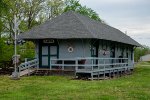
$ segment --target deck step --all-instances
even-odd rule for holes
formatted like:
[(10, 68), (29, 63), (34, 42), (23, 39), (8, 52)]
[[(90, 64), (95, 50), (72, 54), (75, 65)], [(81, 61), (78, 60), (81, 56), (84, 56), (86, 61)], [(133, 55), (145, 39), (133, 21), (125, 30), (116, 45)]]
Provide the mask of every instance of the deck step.
[(50, 71), (48, 70), (37, 70), (34, 74), (34, 75), (41, 76), (45, 76), (50, 75)]
[[(104, 77), (100, 77), (100, 78), (95, 77), (95, 79), (94, 77), (93, 80), (105, 80), (110, 79), (109, 77), (105, 77), (104, 79)], [(87, 78), (90, 80), (92, 80), (92, 79), (93, 78)]]
[(74, 75), (74, 71), (68, 70), (62, 71), (64, 70), (47, 70), (43, 69), (45, 70), (40, 69), (38, 70), (37, 70), (31, 75), (43, 76), (56, 75)]
[(27, 69), (25, 70), (24, 70), (20, 72), (20, 76), (22, 76), (29, 75), (35, 72), (37, 70), (33, 69)]

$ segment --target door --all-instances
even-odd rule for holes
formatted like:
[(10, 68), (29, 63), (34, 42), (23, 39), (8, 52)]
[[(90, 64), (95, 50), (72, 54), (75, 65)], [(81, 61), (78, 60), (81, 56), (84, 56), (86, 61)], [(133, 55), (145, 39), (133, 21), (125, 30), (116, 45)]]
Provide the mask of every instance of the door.
[[(111, 63), (113, 63), (111, 64), (115, 63), (115, 59), (112, 59), (115, 58), (115, 45), (112, 45), (110, 49), (110, 58), (112, 58)], [(111, 66), (114, 67), (114, 65)]]
[[(97, 58), (98, 56), (98, 42), (99, 41), (95, 42), (91, 45), (91, 57)], [(93, 64), (98, 64), (98, 60), (96, 59), (94, 59), (93, 62)], [(96, 67), (96, 66), (95, 65), (95, 67)]]
[(43, 45), (41, 48), (41, 53), (40, 57), (41, 55), (40, 60), (40, 68), (50, 68), (50, 60), (53, 59), (57, 59), (58, 57), (58, 46), (54, 45), (50, 46), (52, 45)]
[(91, 57), (98, 57), (98, 51), (99, 45), (99, 41), (95, 40), (96, 41), (92, 40), (91, 43)]
[(96, 46), (92, 46), (91, 51), (91, 57), (98, 57), (97, 50)]
[(44, 68), (48, 68), (49, 64), (49, 51), (48, 53), (49, 49), (49, 46), (42, 46), (41, 57), (41, 66), (40, 67)]

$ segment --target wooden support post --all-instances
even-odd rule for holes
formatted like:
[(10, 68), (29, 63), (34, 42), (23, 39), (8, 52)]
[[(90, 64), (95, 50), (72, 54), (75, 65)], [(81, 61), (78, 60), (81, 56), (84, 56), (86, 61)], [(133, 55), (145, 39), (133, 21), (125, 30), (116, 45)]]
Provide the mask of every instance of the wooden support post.
[(124, 73), (126, 76), (126, 66), (124, 69)]
[(98, 73), (98, 81), (100, 78), (100, 70)]
[(109, 70), (109, 78), (111, 78), (111, 70)]
[(62, 60), (62, 71), (61, 69), (62, 73), (60, 74), (64, 75), (64, 60)]
[(119, 69), (117, 69), (117, 77), (119, 77)]
[(76, 57), (75, 62), (75, 79), (76, 77), (76, 72), (78, 69), (78, 59)]
[(133, 56), (132, 61), (132, 67), (134, 67), (134, 50), (132, 53), (132, 58)]
[(120, 74), (122, 77), (123, 72), (121, 68), (121, 74)]
[(99, 58), (98, 60), (98, 64), (97, 62), (98, 70), (100, 69), (99, 62)]
[(25, 69), (27, 66), (28, 71), (28, 75), (29, 77), (30, 73), (29, 65), (27, 65), (27, 58), (25, 58)]
[(114, 70), (112, 70), (112, 75), (111, 75), (113, 79), (114, 75)]
[(39, 67), (39, 60), (38, 58), (36, 62), (37, 66), (36, 65), (38, 71)]
[(20, 67), (22, 66), (18, 66), (18, 76), (20, 77), (21, 68)]
[(51, 60), (51, 58), (50, 61), (50, 71), (52, 68), (51, 63), (52, 65)]
[(104, 71), (103, 73), (104, 75), (103, 74), (104, 78), (105, 80), (105, 73), (106, 69), (105, 68), (105, 59), (104, 61)]
[(92, 72), (94, 68), (93, 67), (94, 61), (93, 60), (95, 59), (92, 59)]
[(93, 80), (93, 72), (91, 72), (91, 80)]
[(64, 70), (64, 60), (62, 60), (62, 70)]
[(103, 74), (104, 77), (103, 78), (105, 79), (105, 69), (103, 73), (104, 75)]

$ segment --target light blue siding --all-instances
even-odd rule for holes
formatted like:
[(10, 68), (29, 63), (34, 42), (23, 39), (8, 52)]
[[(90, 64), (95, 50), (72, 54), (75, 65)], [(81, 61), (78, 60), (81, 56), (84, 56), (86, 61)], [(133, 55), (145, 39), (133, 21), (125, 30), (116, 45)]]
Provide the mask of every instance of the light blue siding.
[[(57, 41), (59, 42), (59, 58), (68, 58), (83, 57), (90, 57), (91, 56), (90, 47), (90, 41), (88, 40), (84, 40), (78, 39), (80, 40), (61, 40)], [(73, 47), (73, 52), (69, 52), (68, 49), (69, 47)]]
[[(90, 44), (91, 40), (89, 39), (81, 39), (63, 40), (59, 39), (61, 40), (56, 40), (58, 41), (59, 49), (59, 59), (66, 59), (70, 58), (83, 57), (81, 58), (87, 57), (91, 57), (91, 42)], [(99, 46), (98, 51), (98, 57), (101, 58), (110, 58), (111, 47), (112, 41), (103, 42), (103, 46), (102, 47), (102, 43), (100, 40), (98, 43)], [(124, 58), (128, 57), (126, 55), (128, 51), (128, 53), (129, 63), (134, 62), (131, 59), (131, 51), (133, 47), (131, 46), (128, 47), (127, 44), (124, 48), (123, 56)], [(122, 49), (122, 45), (125, 45), (123, 44), (119, 44), (121, 45), (115, 44), (115, 58), (119, 58), (120, 54), (121, 56)], [(36, 52), (35, 57), (39, 58), (39, 45), (38, 40), (36, 43), (35, 41), (36, 47)], [(106, 55), (103, 55), (103, 50), (104, 48), (105, 50), (106, 48), (107, 53)], [(72, 47), (73, 48), (73, 52), (69, 52), (68, 49), (70, 47)], [(44, 49), (42, 52), (46, 52)], [(106, 47), (106, 43), (107, 45), (107, 49)], [(117, 45), (119, 46), (116, 46)]]

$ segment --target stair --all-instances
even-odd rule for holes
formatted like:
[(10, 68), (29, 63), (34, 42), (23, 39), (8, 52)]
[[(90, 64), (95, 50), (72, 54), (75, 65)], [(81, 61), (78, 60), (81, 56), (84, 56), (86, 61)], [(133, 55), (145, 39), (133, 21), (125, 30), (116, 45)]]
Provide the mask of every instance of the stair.
[(22, 76), (29, 75), (33, 74), (36, 70), (37, 69), (27, 69), (20, 72), (20, 78)]
[(48, 70), (36, 70), (34, 74), (33, 75), (41, 76), (45, 76), (50, 74), (50, 71)]
[(70, 76), (74, 75), (74, 71), (70, 71), (56, 70), (43, 69), (39, 69), (35, 71), (32, 75), (43, 76), (56, 75), (72, 75)]

